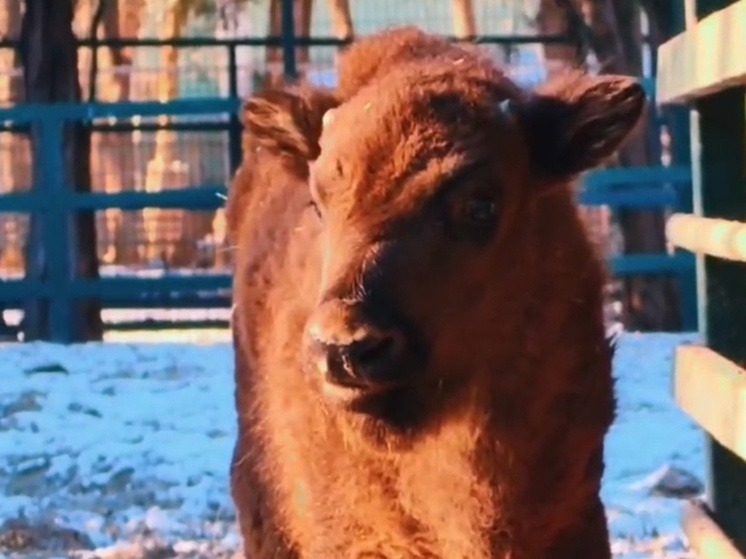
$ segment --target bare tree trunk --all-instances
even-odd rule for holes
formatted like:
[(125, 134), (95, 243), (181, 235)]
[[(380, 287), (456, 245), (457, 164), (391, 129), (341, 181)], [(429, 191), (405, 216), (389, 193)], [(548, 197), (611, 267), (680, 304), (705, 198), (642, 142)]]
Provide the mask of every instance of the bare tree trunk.
[[(661, 149), (653, 153), (664, 165), (671, 164), (678, 164), (691, 165), (691, 145), (689, 131), (689, 108), (682, 106), (655, 107), (665, 125), (669, 141), (666, 149)], [(657, 64), (656, 53), (659, 46), (685, 28), (684, 14), (677, 20), (672, 2), (661, 2), (650, 0), (641, 0), (640, 3), (647, 16), (648, 24), (648, 48), (651, 54), (652, 75), (657, 75)], [(664, 130), (658, 131), (661, 145), (665, 145)]]
[[(542, 0), (537, 18), (537, 22), (542, 34), (569, 34), (570, 30), (568, 9), (570, 5), (566, 3), (560, 5), (554, 0)], [(567, 69), (577, 66), (579, 54), (577, 47), (569, 44), (543, 44), (543, 51), (546, 73), (551, 77)], [(588, 232), (594, 241), (608, 249), (606, 241), (609, 235), (610, 213), (606, 207), (592, 207), (580, 206), (579, 213)], [(575, 9), (579, 9), (576, 5)]]
[[(11, 132), (1, 132), (0, 137), (0, 193), (14, 192), (26, 186), (23, 182), (24, 170), (28, 164), (25, 147), (18, 134)], [(10, 271), (20, 271), (23, 267), (23, 257), (21, 247), (21, 240), (24, 234), (23, 218), (9, 214), (0, 215), (0, 266)], [(19, 71), (19, 62), (17, 53), (11, 49), (0, 49), (0, 102), (17, 103), (23, 96), (21, 76), (16, 75)], [(0, 0), (0, 37), (18, 39), (21, 25), (21, 0)], [(0, 326), (3, 320), (2, 309), (0, 309)]]
[[(354, 36), (354, 27), (350, 9), (349, 0), (327, 0), (328, 7), (332, 24), (332, 30), (335, 37), (342, 40), (352, 40)], [(313, 11), (313, 0), (298, 0), (295, 5), (296, 9), (295, 19), (296, 27), (296, 37), (311, 37), (311, 31)], [(302, 46), (295, 51), (299, 68), (299, 78), (303, 78), (309, 70), (310, 59), (309, 46)]]
[[(567, 11), (567, 7), (556, 0), (540, 0), (539, 9), (536, 20), (537, 29), (541, 35), (567, 35), (569, 31), (569, 15)], [(575, 66), (578, 55), (577, 48), (573, 45), (561, 43), (546, 43), (541, 45), (547, 74), (550, 78), (558, 73)]]
[[(119, 192), (125, 189), (130, 190), (134, 188), (135, 152), (133, 133), (125, 131), (98, 133), (97, 150), (105, 192)], [(104, 262), (128, 265), (136, 263), (138, 259), (137, 244), (138, 232), (143, 222), (138, 212), (110, 209), (105, 212), (106, 227), (109, 240), (104, 258)], [(101, 100), (108, 102), (130, 101), (132, 63), (135, 49), (129, 48), (111, 48), (103, 51), (102, 64), (110, 71), (103, 79)], [(130, 0), (104, 0), (106, 4), (102, 22), (103, 37), (108, 39), (127, 38), (137, 38), (145, 5), (144, 0), (138, 0), (134, 3)]]
[[(625, 324), (629, 329), (643, 331), (675, 331), (681, 328), (681, 319), (674, 279), (666, 276), (636, 276), (625, 280), (624, 301)], [(625, 252), (629, 254), (664, 254), (667, 249), (665, 234), (665, 213), (660, 210), (624, 210), (619, 212), (619, 218), (624, 237)], [(621, 51), (622, 62), (616, 63), (610, 60), (610, 71), (642, 77), (642, 38), (639, 7), (626, 0), (614, 0), (614, 16), (618, 29), (618, 51)], [(655, 161), (650, 126), (644, 126), (639, 134), (620, 151), (619, 161), (623, 166), (638, 167), (661, 164), (660, 160)], [(651, 107), (650, 118), (654, 118), (655, 107)]]
[[(590, 46), (600, 65), (602, 73), (613, 73), (642, 76), (641, 33), (637, 3), (629, 0), (573, 0), (569, 2), (554, 0), (541, 0), (537, 24), (542, 33), (567, 33), (569, 8), (579, 11), (590, 32)], [(676, 330), (680, 322), (676, 295), (671, 278), (640, 276), (624, 281), (624, 310), (626, 327), (635, 330)], [(629, 254), (662, 253), (666, 250), (663, 213), (658, 211), (621, 211), (619, 216), (624, 238), (625, 252)], [(619, 162), (624, 166), (647, 166), (653, 162), (649, 130), (645, 128), (619, 152)], [(565, 45), (545, 45), (544, 50), (550, 76), (563, 66), (572, 65), (573, 48)], [(592, 224), (592, 210), (583, 211), (586, 225)]]
[[(139, 36), (146, 7), (146, 0), (107, 0), (115, 3), (117, 9), (111, 9), (106, 12), (103, 23), (105, 37), (119, 37), (129, 39), (135, 39)], [(114, 48), (109, 50), (114, 65), (127, 68), (131, 66), (135, 56), (135, 48), (130, 46), (125, 48)], [(123, 72), (116, 75), (116, 79), (120, 82), (120, 87), (127, 90), (127, 94), (121, 93), (120, 98), (129, 98), (130, 76), (129, 72)]]
[(351, 14), (349, 0), (328, 0), (328, 5), (332, 22), (332, 26), (335, 37), (339, 39), (347, 39), (352, 40), (354, 37), (354, 27)]
[[(628, 0), (582, 0), (582, 10), (585, 21), (592, 31), (592, 48), (601, 65), (602, 72), (642, 76), (642, 41), (638, 5)], [(624, 283), (624, 319), (626, 327), (632, 330), (648, 331), (653, 330), (676, 330), (680, 328), (681, 320), (673, 279), (668, 277), (638, 276), (627, 279)], [(624, 210), (619, 212), (619, 219), (623, 234), (625, 254), (658, 254), (666, 252), (666, 244), (663, 212), (655, 210)], [(653, 161), (651, 157), (651, 140), (649, 127), (645, 127), (619, 152), (619, 161), (622, 166), (631, 167), (659, 165), (661, 161)]]
[[(72, 0), (27, 0), (21, 31), (21, 53), (24, 70), (24, 82), (27, 101), (43, 103), (66, 102), (80, 102), (81, 92), (78, 76), (78, 58), (72, 26), (73, 16)], [(68, 184), (83, 192), (90, 192), (90, 133), (85, 125), (77, 122), (66, 125), (64, 133), (64, 156)], [(78, 258), (73, 269), (77, 276), (88, 279), (98, 278), (98, 266), (94, 212), (79, 212), (69, 220), (70, 236), (75, 246)], [(33, 215), (27, 244), (26, 277), (43, 281), (49, 276), (49, 256), (43, 243), (43, 218)], [(73, 313), (74, 323), (70, 325), (70, 337), (75, 341), (101, 340), (103, 332), (99, 302), (80, 301)], [(36, 300), (27, 303), (24, 316), (24, 333), (26, 339), (48, 339), (50, 332), (48, 303)], [(39, 127), (35, 125), (32, 135), (34, 159), (34, 188), (40, 187), (43, 154), (40, 152)]]
[[(354, 26), (352, 18), (349, 0), (327, 0), (329, 10), (332, 23), (333, 32), (336, 38), (341, 40), (352, 41), (355, 35)], [(347, 46), (340, 46), (337, 51), (338, 54), (344, 51)]]
[[(15, 77), (14, 73), (17, 67), (17, 57), (15, 52), (11, 49), (0, 49), (0, 101), (5, 102), (16, 100), (21, 83), (21, 79)], [(8, 39), (18, 39), (20, 33), (21, 23), (21, 0), (0, 0), (0, 37)]]
[[(156, 208), (147, 208), (143, 212), (146, 245), (143, 256), (147, 261), (162, 261), (164, 265), (186, 265), (194, 255), (195, 247), (190, 247), (190, 239), (185, 239), (179, 230), (185, 218), (184, 212), (177, 210), (163, 210)], [(168, 128), (163, 128), (156, 131), (154, 154), (147, 167), (145, 186), (146, 192), (156, 192), (166, 189), (184, 188), (188, 182), (188, 164), (177, 159), (177, 153), (175, 149), (176, 135)], [(165, 102), (178, 98), (179, 72), (179, 50), (175, 47), (162, 47), (161, 62), (161, 72), (157, 81), (158, 101)], [(186, 17), (186, 11), (178, 9), (177, 3), (166, 9), (159, 33), (162, 39), (180, 38)], [(160, 117), (159, 122), (162, 126), (167, 127), (170, 121), (169, 117)]]
[[(267, 46), (265, 50), (265, 66), (264, 85), (268, 86), (278, 82), (282, 73), (282, 49), (279, 47), (271, 47)], [(267, 36), (272, 37), (280, 37), (282, 34), (282, 0), (269, 0), (269, 11)]]
[[(73, 33), (78, 37), (83, 37), (90, 38), (90, 27), (96, 8), (95, 4), (98, 0), (73, 0)], [(85, 48), (78, 50), (78, 65), (79, 81), (81, 89), (82, 99), (87, 100), (86, 95), (91, 89), (90, 80), (93, 61), (93, 49)]]
[[(22, 218), (6, 214), (0, 216), (0, 267), (8, 271), (20, 271), (23, 267), (23, 258), (20, 241), (23, 235)], [(23, 145), (19, 140), (19, 136), (10, 132), (2, 132), (0, 136), (0, 193), (14, 192), (23, 186), (19, 184), (18, 170), (24, 163), (21, 152)], [(0, 49), (0, 101), (14, 103), (18, 101), (22, 92), (19, 87), (21, 80), (16, 77), (17, 65), (17, 55), (12, 49)], [(18, 38), (21, 21), (21, 0), (0, 0), (0, 35), (12, 39)], [(2, 304), (0, 304), (0, 338), (7, 327)]]
[[(307, 38), (311, 36), (311, 31), (313, 0), (296, 0), (294, 7), (294, 28), (296, 37)], [(310, 46), (304, 45), (295, 48), (298, 79), (303, 80), (308, 73), (310, 62)]]
[[(12, 49), (0, 49), (0, 102), (7, 103), (17, 103), (23, 95), (21, 77), (17, 74), (19, 70), (19, 61), (17, 53)], [(14, 144), (12, 135), (3, 133), (0, 157), (0, 181), (2, 185), (2, 191), (11, 192), (21, 185), (17, 185), (14, 171), (18, 166), (18, 154), (13, 154), (11, 150)], [(18, 39), (21, 25), (21, 0), (0, 0), (0, 37), (11, 39)]]
[(590, 36), (591, 48), (600, 64), (602, 73), (630, 74), (620, 35), (620, 29), (617, 21), (615, 7), (613, 0), (580, 0), (581, 11), (586, 24), (592, 32)]
[[(141, 232), (143, 228), (143, 217), (142, 212), (122, 212), (121, 226), (116, 237), (116, 252), (119, 263), (132, 264), (138, 262), (138, 245), (142, 237)], [(117, 18), (119, 37), (133, 39), (139, 38), (146, 7), (146, 0), (118, 0)], [(135, 48), (129, 47), (125, 49), (112, 49), (111, 54), (114, 67), (118, 69), (117, 78), (119, 85), (119, 98), (123, 100), (132, 101), (132, 72), (134, 68)], [(120, 140), (131, 148), (125, 151), (125, 157), (131, 154), (133, 173), (129, 176), (132, 183), (131, 188), (138, 188), (142, 186), (140, 179), (142, 170), (137, 163), (145, 158), (137, 156), (137, 151), (142, 148), (137, 145), (133, 135), (128, 138)], [(105, 28), (112, 23), (104, 19)]]
[(473, 4), (472, 0), (452, 0), (452, 12), (454, 36), (460, 40), (472, 40), (477, 37), (476, 21)]
[(640, 4), (648, 17), (650, 28), (650, 32), (652, 47), (656, 48), (672, 36), (675, 24), (674, 19), (673, 3), (669, 1), (665, 2), (658, 0), (640, 0)]
[[(284, 71), (283, 49), (279, 47), (267, 47), (265, 56), (266, 64), (264, 83), (269, 86), (282, 82)], [(294, 30), (295, 37), (310, 37), (313, 4), (311, 0), (293, 0)], [(269, 0), (269, 15), (268, 36), (277, 37), (282, 37), (282, 0)], [(298, 74), (298, 79), (302, 80), (306, 73), (310, 58), (308, 46), (300, 46), (295, 48), (296, 63)]]

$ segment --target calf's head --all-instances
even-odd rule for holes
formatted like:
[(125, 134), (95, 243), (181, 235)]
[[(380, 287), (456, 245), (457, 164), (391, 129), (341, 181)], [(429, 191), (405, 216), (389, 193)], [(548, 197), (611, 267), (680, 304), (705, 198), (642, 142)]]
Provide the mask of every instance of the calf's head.
[[(644, 108), (645, 93), (632, 78), (571, 74), (534, 92), (523, 92), (495, 69), (487, 69), (482, 61), (407, 64), (368, 85), (325, 116), (321, 137), (306, 139), (320, 144), (320, 155), (310, 163), (308, 212), (314, 214), (316, 252), (321, 257), (318, 293), (311, 294), (315, 307), (308, 320), (302, 361), (309, 374), (315, 376), (323, 393), (333, 401), (366, 414), (400, 413), (413, 394), (452, 394), (461, 387), (478, 387), (476, 377), (492, 374), (502, 346), (521, 328), (521, 310), (532, 293), (534, 276), (543, 272), (525, 259), (531, 248), (531, 210), (539, 200), (559, 196), (568, 206), (570, 181), (578, 174), (601, 163), (617, 149), (637, 123)], [(545, 214), (558, 222), (541, 226), (557, 228), (558, 244), (563, 232), (562, 214)], [(509, 383), (510, 371), (500, 372)]]

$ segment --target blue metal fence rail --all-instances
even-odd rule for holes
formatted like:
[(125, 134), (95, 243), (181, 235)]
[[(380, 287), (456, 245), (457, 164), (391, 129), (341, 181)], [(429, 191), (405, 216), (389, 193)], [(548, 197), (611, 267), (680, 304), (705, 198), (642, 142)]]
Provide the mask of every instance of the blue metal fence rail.
[[(230, 304), (230, 276), (226, 273), (196, 276), (166, 275), (154, 278), (135, 278), (107, 277), (94, 280), (72, 279), (72, 249), (67, 233), (69, 214), (80, 210), (95, 211), (113, 208), (128, 210), (155, 208), (194, 210), (214, 210), (222, 206), (226, 185), (203, 185), (177, 190), (155, 192), (77, 193), (66, 183), (62, 148), (64, 123), (75, 121), (90, 123), (102, 118), (224, 116), (227, 129), (239, 108), (240, 100), (233, 98), (170, 101), (166, 103), (152, 102), (34, 105), (22, 105), (0, 109), (0, 129), (4, 128), (34, 125), (39, 127), (41, 139), (35, 164), (40, 164), (41, 183), (29, 192), (0, 195), (0, 213), (31, 213), (44, 215), (45, 247), (49, 265), (49, 281), (7, 280), (0, 282), (0, 308), (20, 308), (23, 301), (33, 298), (46, 298), (50, 304), (50, 323), (53, 340), (64, 340), (75, 299), (99, 299), (105, 308), (227, 308)], [(690, 195), (691, 171), (682, 167), (655, 167), (651, 168), (619, 168), (596, 171), (583, 178), (578, 201), (589, 206), (607, 205), (612, 208), (669, 209), (677, 210)], [(618, 277), (646, 274), (671, 274), (677, 276), (686, 290), (692, 288), (694, 261), (690, 254), (628, 255), (610, 258), (610, 270)], [(695, 300), (689, 293), (682, 293), (684, 323), (687, 329), (696, 328), (696, 312), (688, 308)]]
[(8, 279), (0, 282), (0, 308), (20, 308), (24, 300), (43, 298), (49, 301), (50, 337), (56, 341), (66, 341), (75, 299), (99, 299), (105, 308), (140, 308), (150, 306), (165, 308), (180, 308), (186, 306), (205, 308), (230, 306), (230, 277), (227, 273), (199, 276), (166, 275), (156, 278), (102, 278), (94, 280), (75, 279), (73, 272), (73, 248), (68, 233), (69, 213), (84, 210), (163, 208), (201, 210), (217, 209), (223, 204), (219, 195), (226, 193), (226, 185), (210, 185), (173, 191), (150, 192), (76, 193), (67, 182), (62, 148), (65, 123), (76, 121), (89, 123), (97, 119), (161, 116), (227, 115), (229, 119), (238, 112), (239, 99), (178, 100), (167, 103), (152, 102), (76, 104), (24, 105), (0, 109), (0, 123), (38, 126), (40, 140), (33, 163), (39, 166), (39, 182), (29, 192), (0, 195), (0, 213), (30, 213), (43, 215), (45, 256), (47, 260), (48, 281)]

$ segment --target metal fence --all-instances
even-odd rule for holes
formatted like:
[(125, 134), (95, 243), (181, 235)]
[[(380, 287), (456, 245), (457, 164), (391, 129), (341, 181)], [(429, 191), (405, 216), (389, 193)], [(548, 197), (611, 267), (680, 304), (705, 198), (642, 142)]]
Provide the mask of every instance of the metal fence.
[[(200, 33), (202, 37), (187, 36), (167, 39), (123, 37), (101, 40), (88, 38), (87, 21), (77, 21), (79, 36), (79, 78), (84, 100), (91, 102), (150, 101), (154, 99), (204, 99), (245, 97), (272, 73), (298, 76), (320, 84), (332, 81), (334, 59), (338, 47), (346, 42), (331, 36), (331, 20), (327, 3), (317, 3), (310, 37), (297, 37), (292, 25), (283, 27), (281, 36), (263, 36), (257, 31), (269, 29), (269, 15), (264, 3), (248, 3), (242, 18), (217, 35), (249, 35), (238, 38), (207, 38), (217, 24), (204, 16), (193, 18), (181, 32), (185, 35)], [(91, 121), (92, 143), (91, 161), (94, 192), (156, 191), (182, 188), (196, 184), (226, 184), (240, 157), (237, 126), (227, 127), (222, 123), (180, 117), (145, 119), (137, 115), (112, 121)], [(151, 267), (159, 264), (170, 269), (213, 266), (222, 231), (222, 218), (209, 212), (150, 211), (110, 209), (96, 215), (100, 262), (106, 267)], [(508, 9), (505, 2), (484, 0), (473, 3), (482, 33), (477, 40), (499, 58), (512, 57), (513, 66), (526, 77), (542, 66), (535, 50), (542, 43), (576, 41), (564, 36), (545, 36), (539, 39), (529, 30), (522, 12)], [(356, 30), (361, 35), (392, 24), (414, 23), (447, 36), (452, 30), (451, 2), (445, 0), (423, 3), (418, 1), (390, 2), (382, 0), (375, 7), (365, 2), (351, 3)], [(10, 121), (0, 128), (0, 194), (25, 191), (31, 187), (32, 158), (27, 123)], [(17, 277), (23, 274), (23, 247), (29, 220), (23, 215), (0, 215), (0, 274)], [(11, 32), (5, 41), (0, 41), (0, 102), (22, 100), (21, 71), (10, 54), (17, 38)], [(157, 3), (147, 3), (141, 32), (156, 36), (161, 30)], [(110, 53), (126, 53), (131, 64), (116, 66)], [(280, 50), (279, 67), (268, 51)], [(283, 10), (292, 12), (293, 0), (282, 2)], [(519, 48), (526, 48), (529, 55), (521, 57)], [(95, 52), (96, 72), (91, 72)]]
[[(178, 322), (179, 326), (225, 326), (228, 319), (231, 253), (226, 244), (221, 197), (241, 157), (239, 104), (270, 72), (301, 73), (305, 79), (326, 84), (334, 79), (332, 68), (335, 49), (342, 41), (331, 37), (295, 38), (291, 29), (277, 37), (152, 39), (80, 40), (80, 51), (103, 49), (143, 49), (149, 52), (137, 68), (114, 68), (95, 76), (96, 89), (86, 81), (88, 67), (81, 67), (81, 81), (86, 91), (97, 90), (104, 101), (75, 105), (32, 106), (21, 104), (0, 110), (0, 309), (17, 310), (32, 297), (48, 300), (53, 340), (67, 340), (70, 314), (77, 299), (101, 299), (109, 329), (162, 328)], [(697, 320), (692, 310), (693, 262), (686, 254), (622, 255), (619, 243), (611, 242), (615, 211), (621, 208), (680, 210), (689, 198), (691, 176), (687, 167), (598, 170), (584, 178), (579, 194), (589, 228), (606, 249), (616, 277), (660, 273), (677, 275), (685, 292), (683, 314), (687, 328)], [(536, 37), (490, 12), (497, 4), (481, 3), (487, 34), (478, 38), (497, 57), (517, 62), (512, 68), (521, 82), (536, 79), (535, 68), (542, 63), (530, 49), (546, 41), (559, 42), (573, 40), (564, 36)], [(76, 193), (64, 182), (62, 136), (64, 124), (75, 121), (84, 123), (92, 133), (92, 193)], [(101, 280), (75, 280), (70, 265), (75, 260), (74, 245), (64, 232), (72, 212), (95, 211)], [(360, 35), (391, 23), (416, 23), (448, 35), (448, 15), (429, 20), (421, 2), (399, 2), (410, 7), (398, 16), (371, 18), (371, 11), (354, 16)], [(49, 278), (43, 282), (24, 278), (26, 238), (31, 214), (44, 220), (45, 250), (50, 265)], [(138, 100), (158, 97), (158, 80), (169, 74), (152, 72), (147, 62), (168, 46), (188, 53), (172, 71), (178, 74), (176, 97), (164, 103)], [(106, 81), (127, 75), (128, 101), (112, 101)], [(280, 48), (284, 53), (280, 70), (266, 67), (265, 49)], [(42, 139), (36, 158), (31, 157), (29, 130), (36, 125)], [(295, 48), (309, 44), (311, 56), (305, 61)], [(33, 165), (39, 165), (37, 183), (31, 187)], [(322, 15), (319, 31), (328, 34), (328, 21)], [(175, 309), (192, 309), (185, 320)], [(644, 81), (652, 96), (652, 81)]]
[[(26, 279), (9, 279), (0, 284), (0, 306), (17, 307), (30, 298), (44, 298), (50, 300), (50, 317), (54, 339), (65, 340), (74, 300), (89, 298), (101, 300), (107, 308), (228, 308), (230, 279), (226, 267), (200, 271), (192, 269), (154, 272), (130, 267), (102, 268), (102, 278), (98, 280), (73, 279), (74, 246), (67, 232), (70, 213), (79, 211), (118, 212), (137, 210), (164, 212), (198, 211), (216, 213), (222, 205), (225, 183), (193, 183), (184, 188), (151, 192), (135, 191), (76, 193), (65, 182), (62, 142), (64, 123), (71, 121), (95, 122), (99, 119), (168, 116), (212, 117), (213, 124), (221, 121), (227, 129), (238, 108), (238, 99), (213, 99), (194, 101), (175, 101), (168, 104), (141, 103), (24, 106), (0, 110), (0, 121), (12, 121), (15, 125), (36, 124), (41, 131), (40, 159), (41, 164), (40, 181), (33, 190), (0, 196), (0, 212), (43, 216), (45, 251), (50, 264), (48, 280), (42, 283)], [(579, 195), (580, 202), (591, 207), (662, 208), (679, 209), (688, 193), (691, 176), (688, 168), (661, 168), (615, 169), (597, 171), (585, 177)], [(610, 260), (611, 269), (618, 276), (652, 273), (674, 273), (686, 279), (694, 263), (685, 255), (614, 255)], [(143, 327), (142, 320), (110, 325), (118, 328)], [(222, 250), (227, 255), (226, 247), (215, 241), (212, 247), (213, 258)], [(224, 319), (218, 322), (201, 320), (189, 325), (226, 324)], [(145, 326), (162, 327), (170, 321), (150, 321)]]

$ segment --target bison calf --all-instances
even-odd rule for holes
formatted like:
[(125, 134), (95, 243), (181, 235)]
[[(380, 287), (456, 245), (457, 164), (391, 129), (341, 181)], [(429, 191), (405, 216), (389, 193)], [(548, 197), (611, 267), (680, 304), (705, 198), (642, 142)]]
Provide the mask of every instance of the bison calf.
[(610, 553), (605, 516), (599, 493), (603, 467), (603, 442), (615, 412), (611, 367), (612, 349), (606, 339), (602, 315), (603, 267), (583, 229), (570, 188), (578, 174), (603, 162), (619, 147), (637, 123), (645, 106), (645, 93), (631, 78), (569, 74), (534, 91), (523, 91), (482, 55), (407, 27), (374, 35), (353, 45), (340, 65), (340, 91), (290, 87), (263, 92), (247, 101), (245, 160), (234, 181), (228, 208), (231, 235), (238, 248), (234, 287), (234, 336), (239, 434), (232, 466), (232, 486), (248, 559), (609, 559)]

